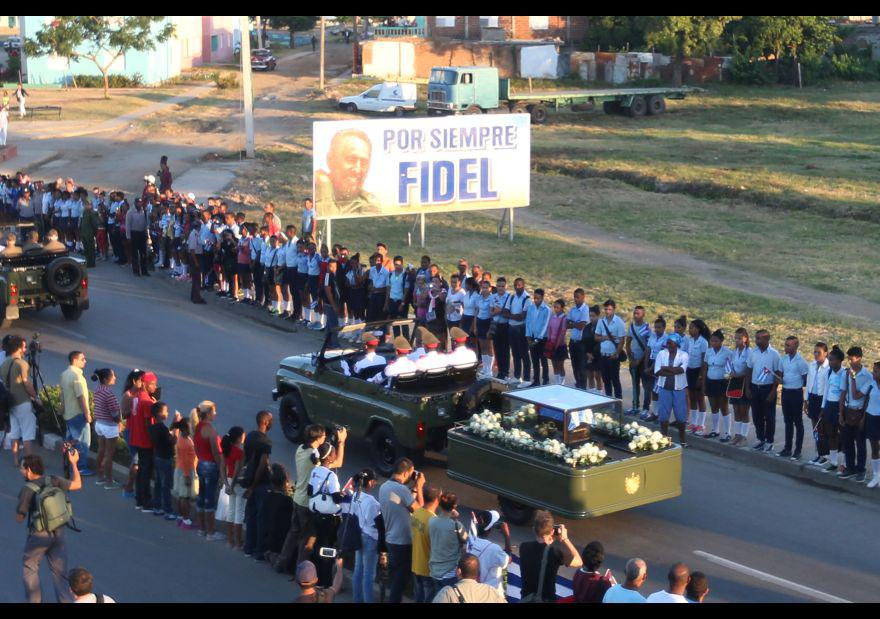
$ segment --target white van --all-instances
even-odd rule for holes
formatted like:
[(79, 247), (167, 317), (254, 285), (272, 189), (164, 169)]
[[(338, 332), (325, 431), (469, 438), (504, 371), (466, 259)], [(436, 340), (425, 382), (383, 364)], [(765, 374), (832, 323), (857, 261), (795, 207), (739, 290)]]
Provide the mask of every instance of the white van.
[(349, 112), (366, 111), (370, 112), (391, 113), (401, 117), (405, 112), (410, 112), (416, 110), (417, 92), (417, 84), (411, 83), (386, 82), (374, 86), (358, 95), (339, 98), (339, 107)]

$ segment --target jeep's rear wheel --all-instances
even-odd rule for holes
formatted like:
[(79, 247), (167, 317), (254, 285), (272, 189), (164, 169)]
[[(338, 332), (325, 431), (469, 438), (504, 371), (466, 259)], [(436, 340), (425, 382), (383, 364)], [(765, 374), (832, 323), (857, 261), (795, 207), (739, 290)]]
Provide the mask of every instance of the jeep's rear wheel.
[(375, 429), (371, 434), (369, 440), (371, 457), (378, 473), (388, 478), (394, 471), (394, 467), (397, 461), (401, 458), (407, 456), (407, 450), (400, 444), (393, 431), (389, 426), (382, 424)]
[(284, 436), (291, 442), (298, 443), (302, 442), (303, 433), (305, 428), (309, 422), (301, 396), (298, 392), (292, 391), (283, 396), (279, 405), (279, 410), (281, 426)]
[(498, 495), (498, 503), (505, 521), (518, 526), (523, 526), (531, 523), (534, 515), (535, 509), (526, 505), (517, 502), (505, 497)]
[(77, 305), (64, 304), (60, 306), (62, 314), (65, 319), (69, 321), (74, 321), (78, 320), (81, 316), (83, 312), (82, 308)]

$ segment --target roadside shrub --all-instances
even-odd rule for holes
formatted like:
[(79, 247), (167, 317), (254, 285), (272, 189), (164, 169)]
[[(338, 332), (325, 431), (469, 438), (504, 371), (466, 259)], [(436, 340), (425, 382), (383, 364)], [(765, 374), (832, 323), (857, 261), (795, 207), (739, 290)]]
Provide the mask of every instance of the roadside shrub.
[[(108, 77), (108, 84), (110, 88), (126, 88), (139, 87), (143, 86), (143, 76), (138, 73), (134, 73), (131, 77), (119, 74), (110, 74)], [(75, 75), (74, 78), (78, 87), (87, 88), (103, 88), (103, 77), (99, 75)]]
[(222, 90), (225, 89), (239, 88), (239, 83), (235, 74), (231, 73), (219, 73), (218, 71), (213, 79), (217, 87)]
[(765, 85), (777, 82), (777, 78), (772, 67), (765, 60), (752, 60), (745, 55), (741, 54), (736, 54), (732, 61), (730, 69), (730, 77), (733, 82), (742, 84), (753, 85)]
[(878, 79), (878, 63), (874, 62), (867, 58), (846, 53), (831, 57), (831, 64), (835, 77), (845, 80), (855, 81), (868, 80), (874, 80)]

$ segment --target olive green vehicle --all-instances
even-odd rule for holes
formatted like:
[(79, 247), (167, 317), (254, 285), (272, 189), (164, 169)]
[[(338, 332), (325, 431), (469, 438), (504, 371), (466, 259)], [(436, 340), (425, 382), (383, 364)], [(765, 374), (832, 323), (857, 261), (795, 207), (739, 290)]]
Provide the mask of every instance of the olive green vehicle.
[(17, 244), (23, 248), (21, 254), (13, 257), (0, 255), (0, 323), (3, 329), (8, 329), (12, 322), (20, 317), (20, 311), (24, 309), (39, 310), (49, 306), (59, 306), (65, 319), (78, 320), (84, 310), (89, 309), (88, 276), (85, 261), (77, 257), (69, 256), (66, 251), (50, 252), (39, 246), (29, 247), (23, 244), (26, 233), (33, 229), (33, 224), (18, 224), (9, 226), (0, 226), (0, 233), (4, 238), (8, 232), (14, 232), (18, 239)]
[[(456, 422), (466, 418), (474, 411), (500, 402), (500, 394), (507, 389), (506, 384), (493, 379), (477, 378), (477, 364), (447, 368), (398, 376), (391, 382), (376, 383), (369, 381), (370, 375), (355, 376), (346, 374), (344, 366), (352, 367), (364, 354), (360, 336), (365, 329), (406, 334), (415, 333), (411, 319), (344, 326), (327, 332), (322, 349), (317, 353), (292, 356), (282, 360), (276, 375), (276, 386), (272, 396), (279, 404), (280, 425), (284, 434), (291, 442), (301, 443), (305, 426), (314, 422), (325, 426), (342, 425), (348, 428), (349, 438), (367, 439), (374, 466), (381, 474), (389, 476), (397, 459), (406, 456), (418, 461), (426, 451), (441, 451), (446, 447), (447, 432)], [(385, 343), (376, 351), (390, 361), (396, 357), (392, 345)]]
[[(630, 439), (603, 432), (598, 427), (588, 428), (578, 439), (594, 441), (607, 451), (608, 457), (603, 463), (585, 468), (572, 467), (561, 460), (524, 452), (469, 433), (463, 425), (448, 432), (448, 477), (497, 495), (504, 518), (513, 525), (531, 522), (535, 508), (545, 509), (563, 517), (575, 519), (590, 518), (676, 497), (681, 494), (681, 447), (675, 444), (656, 452), (636, 452), (627, 447)], [(507, 412), (522, 404), (531, 404), (540, 411), (540, 419), (558, 421), (562, 430), (568, 425), (571, 411), (589, 410), (591, 415), (601, 413), (616, 419), (619, 427), (624, 425), (621, 402), (596, 393), (559, 385), (552, 385), (512, 391), (503, 395), (503, 405), (495, 412)]]

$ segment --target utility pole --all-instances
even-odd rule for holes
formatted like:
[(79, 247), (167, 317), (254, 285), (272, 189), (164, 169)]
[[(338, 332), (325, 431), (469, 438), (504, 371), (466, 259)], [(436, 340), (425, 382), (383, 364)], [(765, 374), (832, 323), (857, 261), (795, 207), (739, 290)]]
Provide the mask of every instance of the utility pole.
[(325, 17), (321, 15), (320, 20), (320, 66), (319, 89), (323, 92), (325, 85)]
[(252, 79), (250, 39), (250, 32), (248, 16), (240, 16), (241, 44), (241, 58), (242, 84), (244, 107), (245, 135), (246, 140), (245, 147), (246, 158), (255, 158), (255, 146)]
[(260, 50), (264, 47), (263, 42), (261, 26), (261, 16), (255, 16), (255, 25), (257, 41), (257, 46)]

